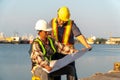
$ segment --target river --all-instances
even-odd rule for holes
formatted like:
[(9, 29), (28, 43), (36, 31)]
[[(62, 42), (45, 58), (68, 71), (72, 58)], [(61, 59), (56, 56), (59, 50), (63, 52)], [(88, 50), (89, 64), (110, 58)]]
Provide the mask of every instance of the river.
[[(30, 73), (31, 67), (31, 62), (29, 57), (29, 53), (28, 53), (30, 46), (30, 44), (0, 44), (0, 80), (31, 80), (31, 71)], [(89, 76), (97, 72), (101, 72), (103, 73), (108, 71), (114, 68), (113, 67), (114, 62), (120, 62), (120, 45), (101, 45), (103, 44), (95, 45), (94, 43), (92, 51), (87, 52), (87, 53), (78, 59), (76, 61), (76, 66), (78, 78), (88, 77)], [(81, 44), (77, 44), (74, 46), (78, 49), (81, 49), (83, 46)], [(62, 80), (65, 80), (65, 76), (64, 77), (63, 75)]]

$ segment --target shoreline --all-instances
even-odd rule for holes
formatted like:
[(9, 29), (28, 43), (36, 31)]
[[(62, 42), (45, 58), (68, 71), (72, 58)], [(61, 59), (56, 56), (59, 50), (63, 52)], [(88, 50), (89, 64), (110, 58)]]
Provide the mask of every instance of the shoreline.
[(83, 78), (78, 79), (80, 80), (120, 80), (120, 72), (110, 72), (112, 73), (106, 72), (108, 73), (96, 73), (92, 75), (89, 77)]
[(120, 62), (116, 62), (115, 61), (113, 70), (111, 70), (105, 73), (102, 73), (98, 72), (88, 77), (84, 78), (80, 78), (79, 80), (120, 80)]

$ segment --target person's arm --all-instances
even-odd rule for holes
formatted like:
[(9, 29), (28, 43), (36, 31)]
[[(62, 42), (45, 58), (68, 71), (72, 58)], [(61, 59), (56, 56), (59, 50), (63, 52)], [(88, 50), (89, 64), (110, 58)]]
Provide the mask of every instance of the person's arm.
[(55, 41), (55, 45), (57, 46), (57, 52), (62, 54), (66, 54), (64, 55), (69, 54), (73, 53), (78, 52), (78, 50), (70, 46), (66, 45), (63, 44), (57, 41)]
[(84, 36), (81, 32), (80, 30), (74, 22), (73, 20), (73, 24), (72, 29), (74, 35), (77, 39), (77, 40), (81, 42), (83, 46), (86, 46), (84, 47), (89, 48), (90, 51), (92, 49), (91, 45), (88, 44)]
[(91, 45), (88, 44), (84, 36), (82, 35), (80, 35), (76, 37), (78, 41), (79, 40), (82, 44), (83, 45), (90, 50), (92, 49)]

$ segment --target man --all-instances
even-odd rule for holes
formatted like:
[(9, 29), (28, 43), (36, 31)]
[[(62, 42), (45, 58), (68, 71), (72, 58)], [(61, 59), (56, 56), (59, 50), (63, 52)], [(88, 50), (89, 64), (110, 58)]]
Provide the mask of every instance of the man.
[[(53, 55), (57, 53), (56, 52), (64, 54), (68, 54), (78, 51), (72, 48), (68, 48), (66, 51), (65, 48), (66, 46), (57, 42), (50, 37), (50, 33), (48, 36), (48, 32), (52, 30), (52, 28), (48, 26), (47, 22), (44, 20), (38, 20), (36, 24), (35, 28), (38, 32), (38, 37), (35, 39), (34, 40), (32, 44), (31, 45), (30, 52), (29, 50), (31, 60), (32, 62), (32, 71), (31, 71), (33, 75), (32, 80), (55, 80), (54, 77), (54, 76), (58, 76), (60, 73), (61, 72), (57, 71), (51, 74), (52, 73), (48, 73), (44, 70), (42, 69), (46, 69), (48, 71), (52, 70), (52, 67), (50, 66), (50, 62)], [(68, 69), (72, 72), (70, 74), (74, 76), (74, 74), (72, 74), (74, 71), (75, 70), (71, 67), (68, 68), (67, 66), (66, 69), (67, 71)]]
[[(57, 12), (57, 18), (53, 18), (51, 21), (50, 25), (52, 26), (52, 36), (58, 41), (62, 43), (71, 47), (74, 47), (74, 37), (78, 38), (76, 39), (79, 40), (87, 49), (88, 47), (90, 51), (92, 49), (91, 45), (88, 44), (84, 36), (80, 31), (76, 24), (75, 24), (73, 20), (70, 19), (70, 13), (69, 9), (65, 6), (62, 6), (64, 7), (59, 8)], [(77, 77), (75, 66), (75, 63), (74, 62), (66, 66), (72, 65), (74, 67), (75, 71), (74, 73), (76, 74), (75, 77), (75, 79), (73, 80), (78, 80)], [(65, 56), (66, 55), (57, 55), (52, 59), (59, 59)], [(60, 77), (56, 77), (56, 80), (60, 80), (61, 79)], [(67, 77), (68, 79), (70, 75), (68, 73)]]

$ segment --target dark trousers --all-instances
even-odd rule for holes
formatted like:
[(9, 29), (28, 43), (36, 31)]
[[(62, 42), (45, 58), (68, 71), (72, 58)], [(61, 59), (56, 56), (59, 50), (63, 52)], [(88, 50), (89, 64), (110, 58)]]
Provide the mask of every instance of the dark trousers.
[[(77, 73), (76, 72), (75, 61), (71, 63), (57, 71), (60, 72), (62, 73), (59, 75), (67, 75), (67, 80), (78, 80)], [(57, 53), (54, 55), (53, 54), (52, 60), (57, 60), (62, 58), (66, 55), (64, 55)], [(61, 80), (61, 76), (56, 76), (55, 75), (54, 80)], [(70, 68), (71, 66), (72, 70), (73, 71), (68, 71), (70, 70), (66, 68)], [(70, 75), (70, 73), (71, 73), (71, 74)]]
[[(61, 80), (61, 76), (60, 75), (67, 75), (67, 80), (79, 80), (77, 79), (77, 74), (75, 72), (76, 72), (76, 69), (73, 67), (74, 62), (60, 69), (60, 70), (58, 70), (50, 74), (54, 76), (54, 80)], [(57, 74), (56, 76), (55, 74)], [(54, 75), (55, 75), (55, 76)]]

